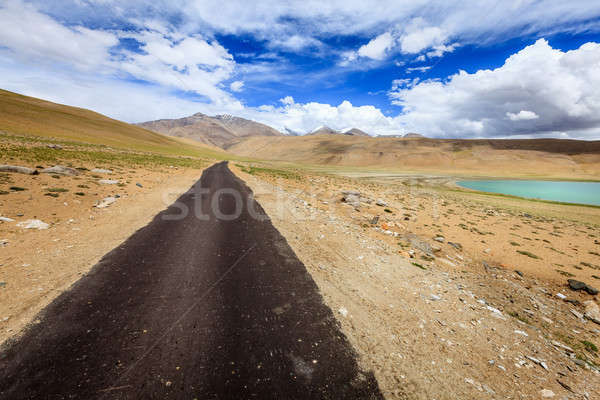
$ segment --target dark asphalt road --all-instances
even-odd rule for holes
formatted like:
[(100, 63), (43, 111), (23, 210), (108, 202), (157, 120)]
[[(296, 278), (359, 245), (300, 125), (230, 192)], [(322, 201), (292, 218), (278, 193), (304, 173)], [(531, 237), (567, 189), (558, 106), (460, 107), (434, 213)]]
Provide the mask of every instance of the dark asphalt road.
[[(331, 310), (324, 303), (313, 280), (287, 243), (268, 219), (258, 220), (252, 217), (246, 205), (251, 191), (229, 171), (225, 162), (206, 169), (200, 181), (173, 205), (107, 255), (84, 277), (47, 307), (39, 317), (40, 323), (32, 325), (20, 339), (5, 346), (0, 353), (0, 399), (195, 399), (382, 399), (374, 375), (359, 371), (354, 352), (339, 328)], [(228, 187), (240, 193), (244, 205), (240, 217), (229, 221), (217, 218), (210, 210), (215, 191)], [(233, 214), (236, 210), (235, 195), (223, 194), (217, 198), (221, 214)], [(192, 210), (196, 205), (209, 220), (201, 220), (191, 212), (183, 218), (172, 220), (186, 208)], [(252, 208), (264, 217), (264, 210), (251, 199)], [(200, 188), (208, 188), (208, 193), (200, 194)]]

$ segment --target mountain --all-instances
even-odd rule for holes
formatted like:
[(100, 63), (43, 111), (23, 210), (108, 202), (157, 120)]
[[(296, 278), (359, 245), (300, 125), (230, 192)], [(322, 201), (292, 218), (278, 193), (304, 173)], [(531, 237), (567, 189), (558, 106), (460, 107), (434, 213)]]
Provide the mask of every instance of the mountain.
[(326, 135), (339, 134), (340, 132), (326, 126), (320, 126), (311, 132), (306, 134), (309, 135)]
[(408, 133), (404, 135), (403, 138), (425, 138), (425, 136), (417, 133)]
[(194, 140), (199, 142), (216, 146), (225, 149), (237, 142), (241, 139), (252, 136), (283, 136), (282, 133), (264, 124), (242, 118), (229, 115), (219, 115), (212, 117), (201, 113), (197, 113), (191, 116), (178, 119), (165, 119), (140, 123), (137, 125), (147, 129), (170, 136), (180, 137)]
[(325, 165), (360, 167), (431, 174), (462, 174), (470, 176), (513, 176), (555, 178), (573, 178), (597, 180), (600, 175), (600, 141), (587, 141), (552, 139), (525, 139), (521, 140), (483, 139), (472, 140), (462, 139), (401, 138), (352, 136), (340, 134), (331, 135), (308, 135), (297, 137), (284, 137), (276, 139), (265, 137), (251, 137), (229, 148), (228, 151), (237, 155), (269, 160)]
[(116, 120), (90, 110), (68, 106), (18, 94), (0, 89), (0, 132), (21, 135), (29, 135), (55, 138), (65, 140), (105, 145), (121, 149), (144, 151), (173, 154), (197, 155), (201, 152), (214, 151), (196, 143), (190, 143), (149, 131), (141, 127)]
[(361, 130), (356, 128), (353, 128), (342, 132), (344, 133), (342, 134), (353, 136), (362, 136), (369, 137), (370, 135), (365, 132)]
[(307, 136), (314, 135), (337, 135), (360, 136), (370, 136), (365, 132), (359, 129), (355, 128), (348, 129), (340, 131), (330, 128), (326, 126), (322, 126), (307, 134)]

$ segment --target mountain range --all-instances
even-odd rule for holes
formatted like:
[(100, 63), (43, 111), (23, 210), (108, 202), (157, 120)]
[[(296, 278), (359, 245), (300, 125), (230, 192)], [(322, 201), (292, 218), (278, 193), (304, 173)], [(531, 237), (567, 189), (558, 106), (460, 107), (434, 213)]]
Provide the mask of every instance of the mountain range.
[(191, 116), (177, 119), (164, 119), (140, 123), (137, 125), (146, 129), (166, 135), (190, 139), (203, 143), (213, 145), (222, 148), (227, 148), (245, 138), (251, 136), (283, 136), (282, 133), (264, 124), (242, 118), (229, 115), (225, 115), (209, 116), (201, 113), (197, 113)]

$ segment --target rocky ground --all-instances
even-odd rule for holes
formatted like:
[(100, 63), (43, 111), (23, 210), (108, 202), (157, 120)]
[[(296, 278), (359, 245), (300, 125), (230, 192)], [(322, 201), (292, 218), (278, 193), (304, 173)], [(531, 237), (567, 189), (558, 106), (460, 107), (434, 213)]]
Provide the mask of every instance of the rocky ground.
[[(240, 165), (233, 169), (253, 188), (257, 198), (314, 278), (329, 306), (336, 312), (344, 332), (360, 354), (365, 368), (373, 370), (387, 398), (434, 399), (478, 398), (489, 399), (551, 398), (562, 399), (594, 399), (600, 391), (599, 356), (600, 326), (591, 319), (598, 319), (596, 298), (582, 290), (572, 290), (560, 270), (577, 265), (572, 274), (589, 271), (576, 277), (594, 287), (597, 240), (598, 227), (583, 220), (564, 219), (533, 211), (525, 213), (513, 207), (504, 208), (409, 184), (390, 189), (390, 185), (322, 175), (257, 168)], [(534, 258), (515, 249), (540, 257)]]
[(156, 215), (190, 187), (200, 176), (201, 170), (166, 165), (152, 167), (103, 161), (100, 166), (94, 162), (77, 160), (64, 162), (63, 167), (44, 172), (45, 168), (55, 167), (55, 164), (37, 163), (0, 157), (0, 164), (16, 164), (36, 171), (36, 175), (0, 171), (0, 342), (17, 334), (41, 309), (83, 275), (104, 255), (121, 243), (138, 229), (146, 225)]

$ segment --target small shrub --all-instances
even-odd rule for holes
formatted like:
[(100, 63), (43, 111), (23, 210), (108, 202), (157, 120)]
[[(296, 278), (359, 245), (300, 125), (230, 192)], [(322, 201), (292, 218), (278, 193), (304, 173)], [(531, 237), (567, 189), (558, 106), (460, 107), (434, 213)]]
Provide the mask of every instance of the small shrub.
[(528, 251), (517, 250), (518, 253), (524, 255), (533, 259), (541, 259), (538, 256)]

